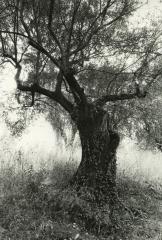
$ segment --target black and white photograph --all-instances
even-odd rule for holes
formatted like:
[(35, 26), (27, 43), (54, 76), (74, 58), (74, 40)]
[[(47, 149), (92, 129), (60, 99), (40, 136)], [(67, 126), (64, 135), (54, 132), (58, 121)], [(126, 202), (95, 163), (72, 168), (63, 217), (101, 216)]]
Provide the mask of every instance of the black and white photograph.
[(162, 240), (162, 0), (0, 0), (0, 240)]

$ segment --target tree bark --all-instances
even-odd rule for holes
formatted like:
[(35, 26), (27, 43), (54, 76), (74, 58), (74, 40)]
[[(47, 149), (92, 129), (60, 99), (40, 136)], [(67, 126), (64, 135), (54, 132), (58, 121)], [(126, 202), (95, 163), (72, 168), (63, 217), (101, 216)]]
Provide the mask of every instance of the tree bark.
[(110, 129), (108, 115), (104, 110), (100, 109), (96, 111), (97, 110), (92, 108), (85, 113), (81, 112), (79, 116), (78, 124), (77, 124), (80, 136), (81, 141), (82, 153), (82, 158), (79, 166), (77, 171), (72, 180), (73, 183), (79, 187), (87, 187), (93, 189), (96, 195), (96, 199), (99, 201), (102, 195), (107, 196), (110, 201), (115, 201), (117, 196), (116, 187), (116, 150), (118, 146), (119, 142), (119, 135), (115, 132)]

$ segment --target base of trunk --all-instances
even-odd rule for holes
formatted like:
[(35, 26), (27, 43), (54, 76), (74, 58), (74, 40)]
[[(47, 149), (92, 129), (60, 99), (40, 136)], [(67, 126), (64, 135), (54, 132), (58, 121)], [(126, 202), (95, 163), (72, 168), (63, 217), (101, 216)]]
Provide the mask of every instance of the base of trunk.
[(81, 138), (82, 150), (82, 159), (77, 171), (71, 181), (71, 184), (76, 186), (78, 190), (83, 187), (87, 187), (91, 191), (95, 193), (96, 201), (100, 202), (100, 201), (107, 198), (110, 202), (112, 204), (117, 201), (116, 177), (116, 149), (119, 143), (119, 137), (117, 133), (113, 132), (108, 132), (104, 133), (98, 132), (93, 134), (89, 135), (84, 135), (80, 134)]

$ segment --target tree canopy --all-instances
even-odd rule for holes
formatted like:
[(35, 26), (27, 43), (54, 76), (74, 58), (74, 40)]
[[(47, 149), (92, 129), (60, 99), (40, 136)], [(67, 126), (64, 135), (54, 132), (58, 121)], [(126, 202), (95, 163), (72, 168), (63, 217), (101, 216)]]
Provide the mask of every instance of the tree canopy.
[[(9, 0), (5, 1), (1, 0), (0, 15), (1, 21), (0, 28), (1, 50), (0, 49), (2, 63), (10, 62), (15, 67), (16, 71), (15, 79), (17, 83), (18, 92), (17, 95), (19, 101), (21, 92), (26, 92), (31, 93), (31, 101), (28, 101), (28, 106), (33, 106), (38, 100), (42, 101), (45, 100), (39, 97), (43, 95), (58, 103), (66, 111), (70, 114), (72, 118), (76, 118), (76, 107), (82, 105), (92, 103), (95, 107), (110, 106), (109, 110), (115, 125), (119, 119), (119, 113), (127, 114), (125, 110), (132, 107), (134, 103), (121, 100), (128, 100), (140, 98), (144, 98), (149, 92), (149, 90), (153, 83), (161, 77), (161, 32), (156, 24), (151, 28), (135, 28), (129, 23), (129, 18), (139, 7), (137, 1), (125, 0), (76, 0), (72, 1), (52, 0), (45, 1), (31, 0)], [(29, 74), (26, 78), (21, 73), (25, 71)]]

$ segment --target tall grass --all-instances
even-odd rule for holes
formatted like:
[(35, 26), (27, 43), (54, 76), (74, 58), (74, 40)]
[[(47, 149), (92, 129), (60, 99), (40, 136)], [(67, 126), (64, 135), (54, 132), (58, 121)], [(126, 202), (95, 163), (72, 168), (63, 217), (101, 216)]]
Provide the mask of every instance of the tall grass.
[[(1, 155), (0, 160), (0, 169), (2, 170), (6, 168), (12, 168), (16, 171), (22, 171), (27, 169), (31, 166), (37, 171), (43, 169), (49, 170), (53, 169), (53, 166), (70, 165), (77, 167), (80, 161), (81, 157), (81, 149), (79, 146), (79, 138), (80, 137), (76, 136), (73, 147), (67, 147), (68, 143), (67, 145), (60, 137), (58, 140), (58, 135), (54, 132), (51, 126), (42, 118), (39, 122), (35, 121), (31, 127), (26, 130), (23, 136), (17, 139), (11, 136), (9, 132), (1, 130), (0, 135), (0, 151)], [(126, 137), (120, 144), (117, 153), (117, 158), (118, 170), (119, 174), (123, 173), (123, 174), (140, 180), (162, 182), (162, 152), (155, 151), (145, 150), (140, 149), (136, 142)]]
[[(117, 153), (118, 163), (118, 184), (119, 194), (124, 204), (131, 210), (135, 217), (132, 224), (127, 210), (116, 217), (120, 219), (119, 230), (111, 228), (112, 237), (104, 238), (110, 234), (110, 228), (109, 209), (107, 206), (102, 209), (90, 204), (91, 196), (84, 190), (79, 197), (74, 190), (68, 188), (67, 183), (77, 168), (81, 157), (81, 151), (77, 135), (73, 147), (68, 148), (62, 139), (57, 139), (57, 135), (49, 125), (46, 129), (46, 134), (42, 133), (38, 127), (35, 133), (39, 133), (35, 141), (33, 139), (34, 127), (31, 134), (27, 131), (22, 138), (17, 139), (9, 135), (1, 134), (0, 138), (1, 142), (0, 149), (1, 154), (0, 165), (0, 225), (5, 229), (4, 238), (0, 236), (1, 239), (11, 239), (15, 240), (32, 239), (83, 239), (87, 240), (102, 239), (131, 239), (133, 240), (150, 239), (160, 233), (156, 218), (151, 221), (151, 225), (142, 225), (141, 219), (146, 219), (150, 216), (157, 216), (156, 210), (158, 206), (157, 200), (155, 199), (152, 191), (156, 190), (154, 181), (156, 181), (158, 188), (161, 177), (161, 165), (162, 153), (158, 152), (144, 151), (139, 148), (136, 143), (129, 139), (124, 139), (120, 145)], [(144, 188), (153, 185), (153, 188)], [(149, 238), (145, 238), (148, 234)]]
[(117, 155), (118, 157), (118, 169), (119, 173), (122, 173), (135, 179), (142, 181), (155, 182), (162, 183), (162, 152), (158, 151), (145, 150), (141, 149), (137, 142), (132, 140), (128, 138), (125, 138), (120, 145), (118, 151)]

